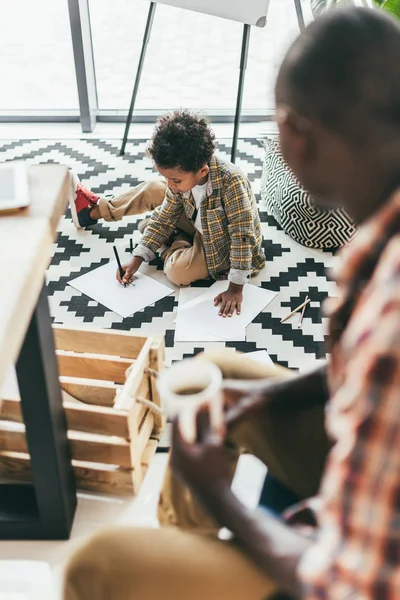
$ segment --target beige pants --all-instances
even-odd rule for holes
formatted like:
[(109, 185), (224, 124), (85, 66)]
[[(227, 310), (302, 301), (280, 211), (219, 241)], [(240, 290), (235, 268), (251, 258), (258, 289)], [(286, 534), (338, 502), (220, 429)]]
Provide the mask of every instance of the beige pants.
[[(153, 600), (157, 598), (168, 600), (260, 600), (272, 597), (277, 590), (274, 582), (258, 570), (235, 544), (217, 540), (214, 536), (199, 535), (206, 533), (215, 533), (217, 527), (193, 500), (188, 490), (178, 482), (168, 468), (162, 491), (159, 512), (162, 524), (169, 523), (180, 527), (166, 527), (160, 530), (128, 528), (113, 529), (99, 534), (78, 551), (69, 563), (66, 574), (64, 600)], [(314, 495), (318, 488), (329, 444), (325, 433), (323, 408), (300, 409), (290, 408), (271, 407), (262, 421), (244, 420), (227, 442), (231, 453), (233, 474), (239, 451), (248, 450), (263, 460), (271, 472), (301, 497)], [(220, 353), (216, 356), (207, 355), (222, 368), (225, 378), (255, 379), (271, 376), (288, 376), (286, 372), (255, 364), (242, 356), (231, 353)]]
[[(164, 262), (164, 271), (170, 281), (179, 286), (186, 286), (197, 280), (208, 278), (209, 274), (206, 262), (202, 236), (184, 215), (176, 226), (188, 235), (177, 236), (169, 247), (162, 255)], [(151, 211), (162, 204), (166, 190), (166, 184), (164, 180), (159, 179), (143, 183), (112, 199), (100, 198), (99, 207), (102, 218), (107, 221), (117, 221), (128, 215), (136, 215)]]

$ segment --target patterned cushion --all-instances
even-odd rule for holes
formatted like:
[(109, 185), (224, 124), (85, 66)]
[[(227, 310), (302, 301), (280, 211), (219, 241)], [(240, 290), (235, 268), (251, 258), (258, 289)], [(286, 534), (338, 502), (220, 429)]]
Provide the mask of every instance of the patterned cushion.
[(283, 159), (281, 154), (278, 140), (267, 140), (266, 145), (266, 150), (261, 189), (261, 198), (266, 204), (267, 211), (289, 235), (299, 243), (308, 247), (322, 249), (335, 249), (341, 247), (349, 241), (355, 232), (355, 226), (349, 217), (343, 210), (322, 208), (316, 203), (302, 186)]

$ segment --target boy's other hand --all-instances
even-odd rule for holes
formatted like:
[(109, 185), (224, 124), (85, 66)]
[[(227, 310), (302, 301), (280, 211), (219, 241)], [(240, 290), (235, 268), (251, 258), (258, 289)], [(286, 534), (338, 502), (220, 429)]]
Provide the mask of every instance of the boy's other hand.
[(214, 302), (214, 306), (218, 306), (220, 304), (219, 316), (221, 316), (224, 318), (233, 316), (235, 309), (239, 316), (241, 312), (241, 307), (243, 299), (243, 285), (233, 284), (235, 283), (230, 283), (227, 291), (222, 293), (215, 297)]
[(143, 262), (143, 258), (136, 256), (128, 263), (124, 265), (123, 264), (124, 276), (121, 278), (118, 268), (117, 270), (116, 277), (119, 283), (124, 284), (129, 284), (133, 283), (134, 275), (137, 271)]

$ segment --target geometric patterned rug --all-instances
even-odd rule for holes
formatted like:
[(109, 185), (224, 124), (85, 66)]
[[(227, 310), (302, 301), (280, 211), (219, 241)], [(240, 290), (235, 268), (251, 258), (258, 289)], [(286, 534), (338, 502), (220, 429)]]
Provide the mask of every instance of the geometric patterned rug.
[[(259, 204), (267, 263), (263, 271), (251, 281), (279, 293), (273, 302), (248, 325), (246, 342), (230, 342), (225, 345), (245, 352), (265, 348), (274, 361), (289, 368), (302, 369), (325, 357), (324, 344), (325, 324), (320, 312), (321, 304), (326, 295), (334, 293), (334, 284), (327, 279), (324, 269), (334, 261), (331, 253), (308, 249), (298, 244), (286, 235), (260, 204), (260, 184), (264, 150), (262, 140), (253, 138), (239, 139), (237, 163), (249, 177)], [(225, 346), (224, 342), (202, 343), (174, 343), (174, 325), (179, 289), (172, 295), (161, 300), (125, 320), (69, 286), (68, 281), (108, 262), (112, 255), (112, 243), (129, 245), (130, 237), (136, 244), (141, 237), (136, 227), (143, 216), (126, 218), (120, 223), (99, 223), (89, 230), (77, 231), (73, 225), (69, 210), (59, 224), (59, 233), (48, 275), (48, 290), (51, 313), (54, 323), (88, 323), (100, 328), (131, 330), (147, 335), (152, 333), (165, 335), (167, 350), (167, 363), (192, 355), (205, 349), (214, 349)], [(152, 177), (155, 173), (151, 160), (145, 155), (147, 140), (133, 140), (129, 146), (129, 155), (118, 157), (120, 140), (76, 139), (59, 142), (41, 139), (37, 140), (17, 140), (4, 143), (0, 149), (0, 162), (19, 158), (34, 163), (63, 163), (75, 170), (84, 184), (100, 194), (115, 194)], [(311, 300), (301, 329), (297, 328), (297, 318), (281, 324), (279, 320), (302, 302), (307, 293)], [(146, 273), (163, 282), (162, 261), (158, 257), (144, 269)], [(231, 140), (219, 140), (216, 153), (229, 161)], [(205, 287), (213, 283), (207, 281), (196, 284)]]

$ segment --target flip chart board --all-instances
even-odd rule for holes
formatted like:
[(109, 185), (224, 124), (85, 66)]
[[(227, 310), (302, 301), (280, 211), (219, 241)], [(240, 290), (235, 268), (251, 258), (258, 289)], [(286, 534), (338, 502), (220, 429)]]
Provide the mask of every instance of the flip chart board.
[(243, 23), (260, 27), (264, 27), (266, 23), (266, 19), (270, 0), (171, 0), (155, 0), (160, 4), (164, 4), (184, 9), (216, 16)]

